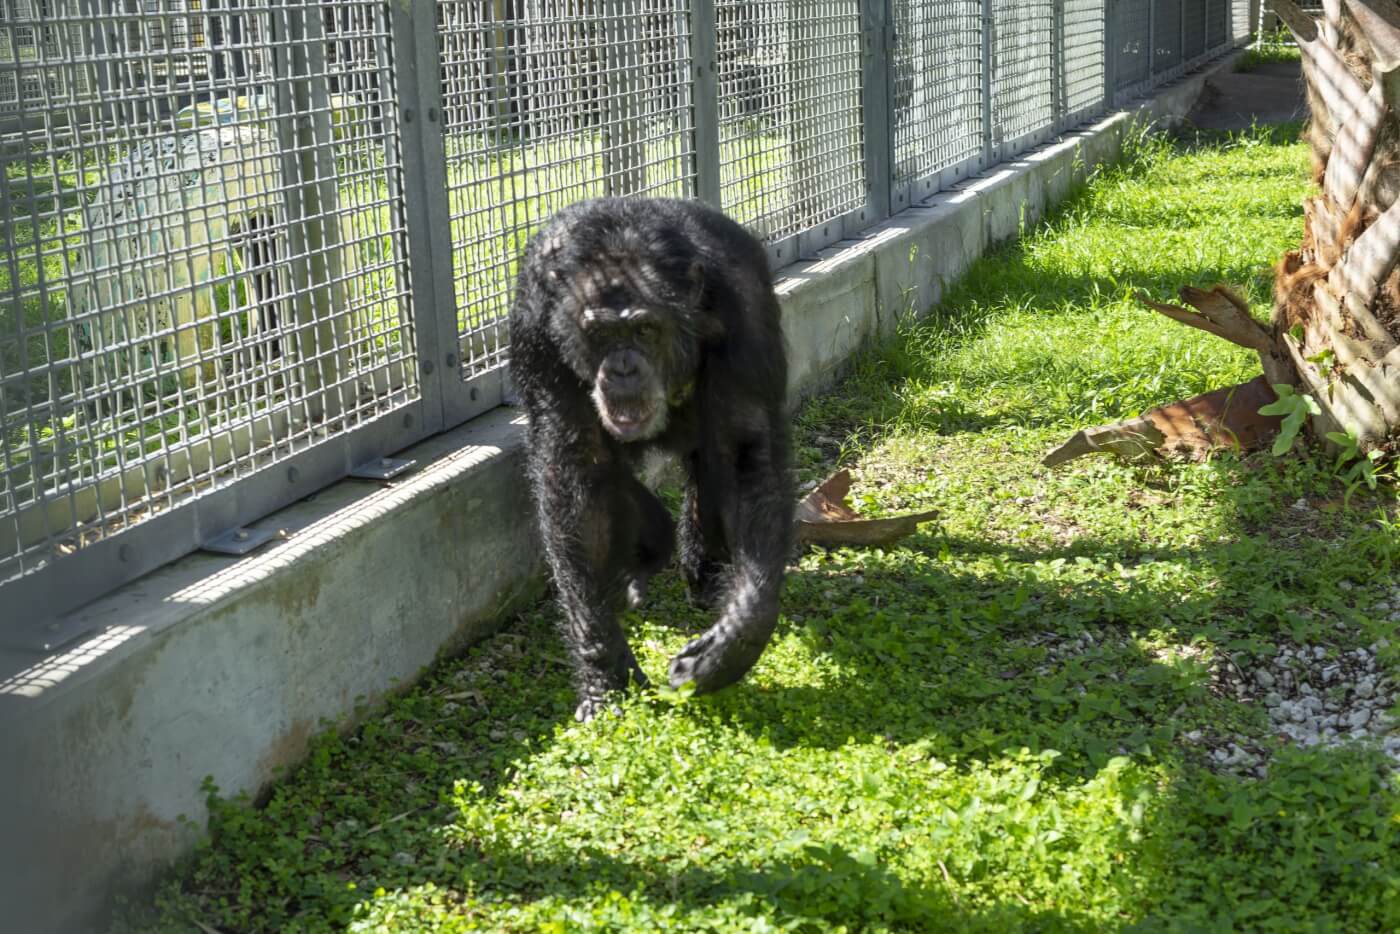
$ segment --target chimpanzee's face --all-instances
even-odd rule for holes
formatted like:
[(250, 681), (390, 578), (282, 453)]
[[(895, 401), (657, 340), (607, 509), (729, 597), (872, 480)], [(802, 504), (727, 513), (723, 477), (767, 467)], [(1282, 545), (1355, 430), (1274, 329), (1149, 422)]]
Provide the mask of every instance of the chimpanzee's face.
[(562, 341), (574, 372), (591, 385), (591, 396), (603, 427), (622, 442), (642, 441), (657, 437), (666, 427), (670, 404), (684, 394), (692, 381), (697, 349), (686, 323), (693, 314), (694, 296), (691, 281), (672, 282), (673, 277), (642, 257), (595, 254), (580, 268), (559, 271), (555, 278), (561, 286), (562, 318), (574, 332)]

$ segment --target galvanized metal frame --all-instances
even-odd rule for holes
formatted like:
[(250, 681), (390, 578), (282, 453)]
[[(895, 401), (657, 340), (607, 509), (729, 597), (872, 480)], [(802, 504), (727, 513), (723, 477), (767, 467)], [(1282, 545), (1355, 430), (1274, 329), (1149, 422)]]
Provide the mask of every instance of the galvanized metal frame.
[[(74, 489), (96, 499), (97, 519), (113, 513), (124, 523), (2, 584), (0, 638), (5, 644), (45, 651), (81, 635), (64, 614), (110, 590), (334, 482), (364, 463), (411, 444), (435, 430), (412, 386), (389, 391), (396, 401), (366, 406), (350, 398), (351, 381), (378, 371), (347, 371), (354, 339), (349, 334), (344, 290), (356, 274), (340, 268), (339, 225), (359, 204), (338, 207), (333, 152), (337, 149), (320, 12), (314, 8), (272, 0), (259, 9), (265, 12), (267, 56), (275, 74), (306, 76), (300, 80), (274, 82), (268, 125), (273, 129), (280, 154), (281, 233), (288, 249), (282, 264), (291, 290), (279, 299), (289, 317), (279, 333), (290, 362), (282, 372), (300, 372), (301, 393), (241, 426), (221, 428), (189, 447), (163, 447), (142, 461), (121, 465), (116, 475), (98, 477), (28, 507), (9, 501), (11, 529), (22, 561), (28, 537), (21, 527), (26, 509), (52, 513)], [(37, 142), (52, 152), (63, 151), (43, 127), (44, 111), (19, 122), (19, 147), (6, 149), (4, 187), (9, 188), (10, 169)], [(102, 118), (115, 119), (112, 91), (99, 79), (96, 97), (81, 106)], [(351, 130), (368, 134), (361, 155), (374, 151), (381, 137), (366, 114)], [(107, 16), (94, 4), (85, 4), (77, 15), (104, 16), (88, 33), (105, 45)], [(165, 506), (170, 494), (143, 493), (175, 485), (197, 484), (197, 493)], [(94, 145), (108, 145), (100, 125), (92, 131), (68, 122), (76, 146), (90, 133)], [(397, 145), (383, 147), (390, 205), (398, 170), (391, 159)], [(19, 260), (12, 240), (7, 260), (12, 291)], [(384, 100), (378, 119), (393, 124), (396, 102)], [(125, 514), (130, 501), (149, 513), (135, 523)], [(386, 227), (403, 263), (403, 243)], [(70, 366), (66, 358), (55, 358), (48, 367)], [(49, 287), (68, 289), (77, 276)], [(72, 67), (73, 57), (47, 67)], [(406, 293), (398, 314), (408, 316)], [(43, 254), (31, 254), (24, 261), (41, 261)], [(32, 169), (26, 186), (33, 198)], [(387, 357), (375, 367), (396, 365)]]
[[(247, 72), (249, 55), (263, 55), (279, 75), (308, 77), (272, 82), (270, 125), (275, 129), (289, 254), (284, 271), (296, 304), (284, 338), (298, 349), (302, 397), (230, 447), (258, 452), (233, 477), (0, 584), (0, 642), (45, 651), (78, 636), (67, 612), (196, 548), (220, 541), (242, 550), (266, 529), (231, 538), (227, 534), (352, 473), (388, 477), (384, 456), (501, 404), (506, 394), (505, 344), (469, 365), (460, 319), (463, 243), (454, 242), (453, 187), (444, 84), (446, 47), (438, 16), (446, 0), (330, 0), (322, 8), (374, 17), (388, 33), (363, 40), (383, 43), (378, 85), (394, 99), (368, 103), (353, 117), (385, 140), (368, 144), (382, 158), (385, 228), (362, 236), (363, 243), (384, 241), (385, 261), (400, 284), (399, 317), (408, 339), (394, 359), (413, 372), (379, 411), (365, 403), (344, 314), (343, 234), (339, 204), (336, 105), (329, 79), (327, 21), (293, 0), (259, 0), (251, 5), (207, 4), (212, 28), (245, 42), (226, 59), (216, 48), (210, 72), (229, 89), (263, 88)], [(919, 116), (896, 110), (897, 95), (937, 93), (937, 76), (896, 64), (922, 36), (900, 35), (900, 22), (931, 24), (920, 0), (823, 0), (829, 32), (814, 32), (803, 20), (813, 8), (796, 0), (647, 0), (598, 0), (604, 27), (580, 32), (608, 45), (598, 89), (606, 142), (600, 154), (604, 188), (624, 194), (646, 193), (648, 169), (652, 139), (624, 124), (641, 110), (652, 121), (683, 113), (664, 130), (687, 162), (678, 189), (719, 207), (757, 166), (724, 160), (735, 130), (725, 91), (723, 28), (748, 30), (775, 62), (753, 61), (777, 75), (754, 93), (786, 141), (785, 198), (819, 185), (814, 214), (790, 213), (799, 222), (767, 240), (770, 259), (779, 268), (828, 246), (1181, 73), (1242, 40), (1240, 23), (1250, 26), (1251, 0), (1182, 0), (1177, 46), (1184, 51), (1188, 16), (1201, 18), (1205, 49), (1158, 68), (1159, 0), (1146, 1), (1146, 78), (1125, 84), (1131, 64), (1116, 28), (1127, 0), (1103, 0), (1101, 24), (1082, 0), (1041, 0), (1047, 17), (1040, 50), (1032, 50), (1030, 80), (1045, 81), (1050, 103), (1044, 119), (1012, 131), (998, 124), (997, 53), (1011, 38), (998, 32), (997, 9), (1014, 10), (1007, 0), (966, 0), (949, 7), (964, 19), (953, 39), (981, 69), (959, 93), (958, 117), (940, 101)], [(498, 81), (488, 108), (505, 133), (526, 125), (514, 54), (526, 3), (489, 1), (473, 8), (473, 24), (491, 44), (485, 69)], [(56, 150), (46, 121), (63, 109), (41, 101), (36, 111), (0, 117), (0, 206), (34, 198), (34, 172), (10, 172), (34, 146)], [(97, 100), (87, 106), (111, 123), (125, 105), (107, 64), (124, 47), (107, 33), (115, 18), (103, 0), (69, 0), (68, 17), (91, 19)], [(81, 482), (116, 484), (111, 501), (124, 511), (130, 478), (166, 469), (160, 457), (123, 464), (120, 477)], [(270, 31), (257, 49), (238, 25), (249, 8), (267, 12)], [(801, 108), (798, 96), (811, 93), (860, 111), (859, 119)], [(0, 531), (20, 513), (0, 487)], [(667, 42), (675, 43), (676, 76), (656, 60)], [(14, 244), (0, 262), (16, 282), (20, 262)], [(0, 71), (34, 71), (48, 65), (0, 61)], [(345, 430), (311, 431), (318, 419), (345, 425)], [(683, 10), (684, 30), (666, 33), (677, 10)], [(909, 130), (910, 119), (936, 120), (949, 120)], [(5, 477), (7, 451), (0, 437), (0, 478)], [(1224, 12), (1225, 34), (1210, 32)], [(628, 97), (651, 92), (650, 105)], [(910, 140), (931, 148), (909, 152)]]
[(981, 105), (985, 100), (983, 79), (987, 77), (983, 49), (987, 34), (983, 21), (984, 5), (980, 0), (891, 0), (887, 14), (887, 111), (890, 137), (890, 211), (895, 212), (918, 203), (980, 171), (987, 165), (984, 134), (987, 125)]
[(697, 197), (713, 207), (721, 207), (719, 87), (717, 65), (715, 0), (691, 0), (692, 30), (692, 51), (694, 82), (693, 100), (694, 156)]

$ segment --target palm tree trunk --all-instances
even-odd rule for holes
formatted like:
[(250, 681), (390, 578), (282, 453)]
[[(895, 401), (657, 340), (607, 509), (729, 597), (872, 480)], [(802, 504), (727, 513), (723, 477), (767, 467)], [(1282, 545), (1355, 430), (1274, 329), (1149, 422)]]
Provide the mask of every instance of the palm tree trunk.
[(1278, 346), (1287, 351), (1302, 391), (1310, 392), (1323, 410), (1313, 429), (1354, 433), (1366, 449), (1388, 444), (1400, 426), (1400, 273), (1395, 266), (1400, 253), (1400, 125), (1395, 109), (1400, 96), (1400, 4), (1390, 0), (1329, 0), (1320, 19), (1312, 19), (1290, 0), (1276, 0), (1272, 5), (1293, 33), (1301, 51), (1312, 118), (1308, 133), (1319, 192), (1305, 202), (1305, 230), (1302, 245), (1284, 256), (1277, 270), (1273, 325)]
[[(1222, 286), (1208, 291), (1187, 287), (1179, 294), (1191, 309), (1139, 299), (1163, 315), (1257, 351), (1268, 386), (1284, 385), (1311, 396), (1321, 410), (1312, 416), (1310, 430), (1319, 437), (1338, 430), (1356, 437), (1360, 451), (1400, 452), (1400, 172), (1400, 3), (1395, 0), (1326, 0), (1322, 16), (1314, 19), (1290, 0), (1273, 0), (1272, 7), (1292, 32), (1301, 52), (1311, 117), (1307, 132), (1317, 192), (1304, 203), (1305, 229), (1300, 247), (1285, 254), (1276, 268), (1274, 308), (1269, 326), (1255, 322), (1242, 301)], [(1259, 387), (1248, 384), (1156, 409), (1134, 420), (1081, 432), (1045, 459), (1051, 466), (1096, 450), (1134, 457), (1155, 456), (1177, 446), (1201, 451), (1225, 439), (1262, 438), (1257, 413)], [(1173, 438), (1171, 423), (1203, 425), (1206, 430)]]

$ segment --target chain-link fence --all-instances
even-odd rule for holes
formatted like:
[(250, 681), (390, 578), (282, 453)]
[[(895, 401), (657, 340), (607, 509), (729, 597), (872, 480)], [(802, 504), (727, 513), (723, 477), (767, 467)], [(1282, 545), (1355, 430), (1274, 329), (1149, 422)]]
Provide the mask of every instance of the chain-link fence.
[(259, 541), (241, 526), (348, 474), (385, 478), (399, 466), (383, 456), (500, 404), (509, 345), (505, 325), (517, 258), (528, 235), (555, 209), (599, 194), (698, 197), (720, 206), (766, 240), (776, 266), (795, 260), (1079, 122), (1243, 38), (1241, 3), (1202, 0), (326, 0), (0, 0), (0, 203), (5, 233), (0, 262), (0, 621), (0, 638), (42, 647), (63, 635), (51, 623), (79, 604), (198, 547), (240, 553)]

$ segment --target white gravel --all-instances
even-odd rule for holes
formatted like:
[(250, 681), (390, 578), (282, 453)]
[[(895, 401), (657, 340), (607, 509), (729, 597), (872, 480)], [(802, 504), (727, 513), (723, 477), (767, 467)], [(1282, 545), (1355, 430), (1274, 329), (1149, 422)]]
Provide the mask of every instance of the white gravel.
[[(1247, 660), (1218, 655), (1212, 668), (1212, 689), (1243, 704), (1264, 706), (1273, 736), (1302, 747), (1331, 747), (1360, 741), (1382, 748), (1400, 772), (1400, 725), (1390, 714), (1400, 688), (1378, 663), (1378, 654), (1389, 645), (1383, 640), (1361, 649), (1322, 644), (1282, 644), (1271, 658)], [(1272, 749), (1256, 737), (1209, 733), (1194, 729), (1181, 737), (1186, 744), (1200, 748), (1210, 768), (1261, 778), (1267, 770)], [(1120, 635), (1085, 631), (1071, 637), (1046, 631), (1030, 638), (1028, 643), (1045, 647), (1048, 656), (1036, 672), (1043, 676), (1068, 659), (1123, 641)], [(1175, 654), (1197, 654), (1194, 649), (1184, 648)]]

